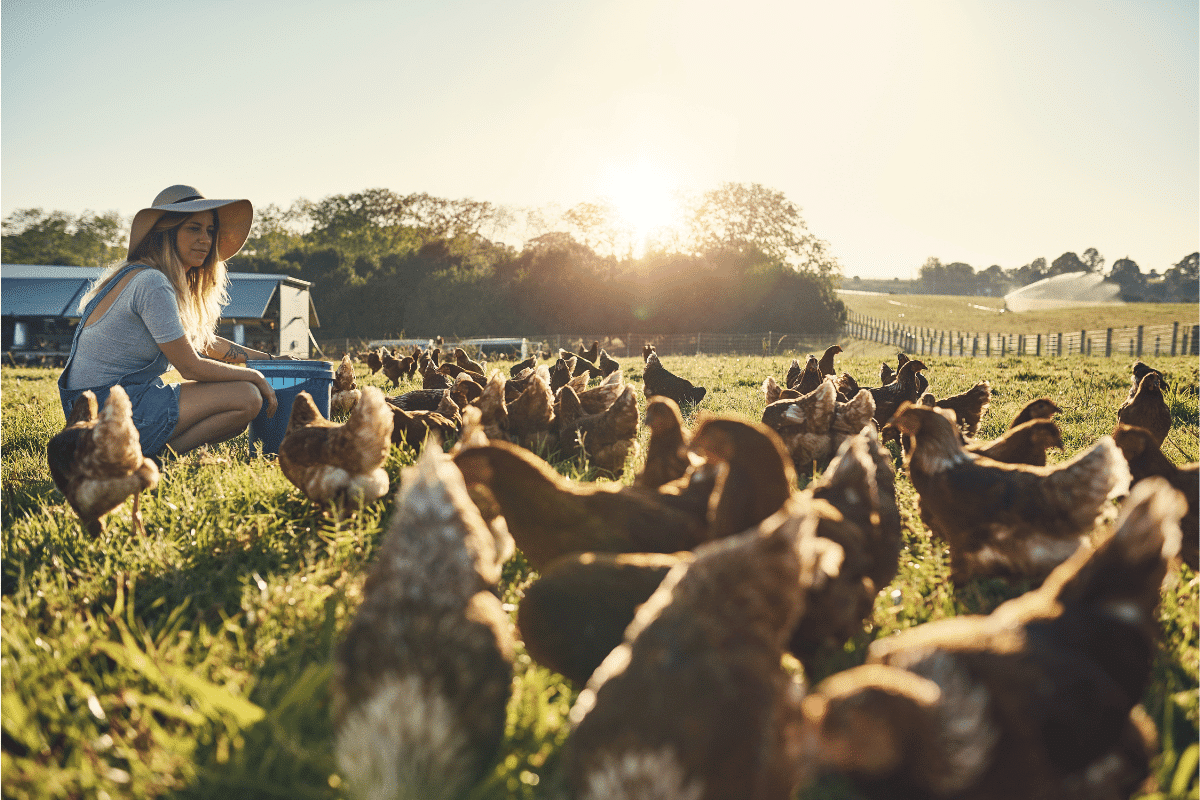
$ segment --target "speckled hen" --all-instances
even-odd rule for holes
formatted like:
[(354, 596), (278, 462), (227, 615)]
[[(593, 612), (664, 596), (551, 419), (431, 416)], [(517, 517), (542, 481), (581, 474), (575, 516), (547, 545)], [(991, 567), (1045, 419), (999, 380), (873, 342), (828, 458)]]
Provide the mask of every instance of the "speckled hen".
[(416, 465), (404, 471), (390, 526), (363, 587), (363, 599), (338, 649), (333, 686), (336, 759), (355, 797), (375, 799), (447, 800), (463, 797), (486, 773), (495, 760), (504, 735), (507, 704), (511, 695), (513, 644), (508, 618), (494, 592), (500, 567), (490, 531), (466, 493), (461, 474), (448, 458), (430, 447)]

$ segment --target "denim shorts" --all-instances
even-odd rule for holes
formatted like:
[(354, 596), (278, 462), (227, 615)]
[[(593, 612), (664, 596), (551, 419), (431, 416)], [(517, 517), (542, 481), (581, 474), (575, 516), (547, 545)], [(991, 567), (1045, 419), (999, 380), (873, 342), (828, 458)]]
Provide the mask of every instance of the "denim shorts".
[[(179, 418), (179, 400), (180, 384), (167, 384), (159, 377), (147, 383), (135, 384), (121, 384), (129, 397), (132, 408), (132, 421), (139, 434), (142, 453), (146, 456), (156, 455), (162, 450), (176, 428)], [(75, 400), (85, 390), (77, 390), (64, 397), (64, 413), (68, 418)], [(98, 407), (102, 408), (108, 396), (109, 387), (91, 390), (96, 394)]]

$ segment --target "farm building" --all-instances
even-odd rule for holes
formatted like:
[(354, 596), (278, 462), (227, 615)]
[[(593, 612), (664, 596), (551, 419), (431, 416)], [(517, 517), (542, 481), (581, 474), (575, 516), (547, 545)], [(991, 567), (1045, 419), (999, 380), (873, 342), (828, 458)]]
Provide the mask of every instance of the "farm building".
[[(11, 362), (48, 361), (53, 364), (65, 362), (80, 314), (79, 301), (90, 285), (102, 272), (101, 268), (63, 266), (3, 265), (0, 269), (0, 317), (3, 351)], [(311, 283), (286, 275), (230, 272), (229, 304), (224, 307), (218, 330), (219, 335), (234, 342), (267, 351), (307, 358), (313, 338), (311, 328), (320, 326), (310, 292)]]

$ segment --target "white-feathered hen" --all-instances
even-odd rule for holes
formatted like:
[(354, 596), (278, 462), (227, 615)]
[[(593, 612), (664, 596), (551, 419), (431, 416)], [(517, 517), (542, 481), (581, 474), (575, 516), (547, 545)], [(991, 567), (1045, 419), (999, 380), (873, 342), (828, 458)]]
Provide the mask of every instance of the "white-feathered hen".
[(363, 588), (364, 598), (338, 650), (334, 682), (335, 754), (355, 796), (372, 800), (460, 798), (482, 778), (493, 763), (504, 734), (507, 704), (511, 695), (513, 644), (509, 620), (494, 592), (500, 573), (500, 563), (491, 532), (468, 496), (461, 474), (451, 460), (434, 448), (427, 448), (416, 465), (403, 472), (389, 529)]

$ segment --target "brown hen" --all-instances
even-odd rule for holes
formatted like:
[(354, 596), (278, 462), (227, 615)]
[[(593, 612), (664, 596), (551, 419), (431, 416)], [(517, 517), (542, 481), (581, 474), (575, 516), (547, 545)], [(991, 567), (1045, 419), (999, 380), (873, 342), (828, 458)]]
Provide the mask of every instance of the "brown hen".
[(694, 557), (690, 551), (671, 554), (643, 553), (585, 553), (565, 555), (551, 562), (538, 579), (525, 589), (518, 608), (517, 626), (526, 649), (537, 662), (563, 675), (581, 688), (608, 654), (622, 643), (625, 630), (634, 617), (637, 608), (653, 594), (672, 567)]
[(957, 423), (964, 436), (968, 438), (974, 438), (978, 430), (982, 415), (987, 411), (991, 400), (990, 384), (986, 381), (981, 381), (965, 392), (935, 401), (935, 406), (955, 412)]
[(797, 719), (801, 685), (781, 667), (782, 645), (804, 606), (804, 592), (821, 558), (813, 513), (801, 507), (769, 518), (758, 528), (701, 548), (690, 562), (674, 566), (650, 599), (641, 605), (622, 642), (596, 670), (570, 712), (572, 729), (563, 752), (568, 789), (573, 797), (618, 800), (657, 798), (788, 800), (803, 779), (789, 733)]
[(90, 389), (76, 399), (64, 428), (50, 439), (47, 446), (48, 466), (54, 483), (80, 518), (84, 530), (94, 538), (104, 531), (103, 518), (133, 495), (132, 520), (134, 530), (143, 535), (145, 531), (139, 507), (140, 492), (156, 488), (160, 472), (154, 461), (143, 456), (138, 432), (132, 421), (132, 407), (123, 386), (117, 385), (111, 388), (102, 410), (98, 411), (96, 395)]
[(456, 347), (454, 351), (456, 365), (463, 369), (482, 376), (486, 374), (486, 362), (482, 363), (472, 360), (461, 347)]
[(369, 352), (367, 355), (366, 362), (371, 373), (372, 374), (379, 372), (382, 367), (382, 347), (378, 350)]
[(367, 385), (362, 391), (362, 396), (344, 424), (331, 423), (324, 418), (307, 392), (299, 391), (294, 402), (286, 431), (279, 448), (279, 465), (283, 474), (315, 504), (322, 508), (332, 506), (340, 513), (342, 508), (374, 502), (388, 492), (389, 480), (383, 466), (390, 451), (394, 420), (392, 409), (378, 388)]
[(1046, 466), (1046, 450), (1052, 447), (1062, 450), (1064, 445), (1061, 433), (1056, 423), (1050, 419), (1033, 419), (1014, 427), (1010, 428), (998, 439), (988, 442), (972, 442), (966, 445), (967, 452), (973, 455), (985, 457), (998, 462), (1036, 466)]
[(560, 446), (567, 451), (585, 454), (589, 463), (604, 475), (616, 479), (622, 475), (627, 458), (637, 450), (638, 407), (636, 393), (631, 385), (624, 385), (614, 402), (606, 409), (598, 413), (590, 414), (560, 424), (559, 435)]
[(643, 371), (644, 393), (647, 399), (659, 395), (668, 397), (681, 406), (698, 404), (704, 397), (706, 393), (705, 387), (696, 387), (686, 379), (675, 375), (664, 368), (655, 352), (649, 352)]
[(827, 348), (819, 361), (819, 367), (822, 377), (837, 377), (837, 373), (834, 366), (834, 356), (839, 353), (843, 352), (843, 348), (839, 345), (835, 344)]
[(988, 616), (966, 616), (924, 624), (872, 643), (866, 665), (841, 672), (822, 682), (804, 702), (804, 752), (825, 770), (850, 776), (867, 798), (959, 798), (963, 800), (1129, 798), (1149, 774), (1154, 745), (1154, 726), (1136, 705), (1149, 685), (1159, 631), (1156, 609), (1168, 558), (1177, 546), (1182, 499), (1163, 484), (1136, 487), (1123, 509), (1115, 532), (1095, 548), (1083, 548), (1053, 572), (1040, 588), (1003, 604)]
[(643, 469), (635, 478), (634, 485), (647, 489), (656, 489), (663, 485), (683, 478), (691, 464), (688, 454), (688, 438), (683, 428), (682, 416), (677, 404), (668, 397), (655, 397), (648, 402), (645, 414), (645, 423), (650, 432)]
[(895, 381), (882, 386), (868, 389), (875, 400), (876, 412), (874, 417), (880, 429), (889, 422), (904, 402), (915, 403), (924, 391), (917, 379), (920, 371), (928, 368), (922, 362), (915, 360), (907, 360), (900, 368)]
[(805, 611), (789, 638), (788, 649), (810, 667), (818, 652), (839, 648), (863, 628), (863, 621), (870, 616), (877, 593), (889, 584), (896, 574), (903, 540), (900, 516), (896, 501), (891, 455), (881, 444), (873, 424), (868, 424), (855, 436), (846, 440), (822, 477), (807, 490), (819, 519), (817, 535), (839, 545), (843, 554), (840, 566), (808, 589)]
[(575, 552), (672, 552), (691, 549), (708, 539), (706, 496), (699, 504), (685, 495), (672, 495), (609, 482), (575, 482), (562, 477), (540, 458), (524, 449), (503, 441), (493, 441), (486, 447), (467, 447), (453, 456), (473, 494), (477, 493), (495, 503), (517, 545), (534, 569), (542, 570), (556, 557)]
[(357, 387), (352, 363), (349, 354), (345, 354), (342, 359), (336, 371), (331, 389), (330, 404), (330, 417), (349, 413), (361, 395), (360, 391)]
[(334, 755), (353, 792), (360, 797), (455, 798), (465, 796), (493, 765), (505, 734), (507, 706), (512, 690), (513, 639), (508, 618), (495, 594), (501, 568), (491, 534), (467, 494), (460, 473), (446, 457), (431, 448), (403, 475), (391, 522), (363, 587), (363, 600), (338, 647), (333, 682)]
[(1163, 478), (1175, 489), (1183, 494), (1187, 501), (1187, 511), (1180, 522), (1182, 534), (1180, 557), (1194, 572), (1200, 569), (1200, 494), (1200, 463), (1177, 465), (1162, 453), (1160, 445), (1155, 442), (1152, 434), (1144, 429), (1119, 423), (1113, 434), (1113, 438), (1127, 460), (1134, 485), (1156, 475)]
[(398, 387), (399, 380), (407, 374), (407, 367), (402, 360), (394, 357), (390, 351), (384, 350), (382, 353), (382, 359), (381, 370), (385, 377), (392, 381), (392, 388)]
[(1051, 399), (1043, 397), (1028, 402), (1014, 418), (1009, 427), (1013, 428), (1035, 419), (1052, 419), (1054, 414), (1063, 412)]
[(790, 495), (795, 476), (789, 456), (778, 436), (768, 426), (726, 417), (712, 417), (703, 420), (692, 436), (690, 449), (710, 464), (719, 465), (717, 483), (710, 501), (709, 524), (709, 538), (721, 538), (748, 530), (781, 508)]
[(913, 437), (913, 448), (906, 458), (908, 474), (919, 495), (920, 516), (927, 526), (949, 544), (952, 581), (960, 585), (977, 576), (1041, 579), (1083, 544), (1109, 499), (1126, 493), (1131, 480), (1126, 463), (1111, 437), (1103, 437), (1093, 447), (1062, 464), (1051, 467), (1037, 467), (972, 459), (960, 442), (957, 430), (946, 411), (905, 403), (893, 419), (899, 430)]
[(1131, 397), (1121, 404), (1117, 411), (1117, 424), (1133, 425), (1148, 430), (1160, 447), (1163, 443), (1172, 425), (1172, 415), (1163, 395), (1162, 374), (1150, 369), (1141, 379)]
[(796, 390), (801, 395), (808, 394), (821, 385), (823, 378), (818, 361), (815, 356), (810, 354), (803, 370), (793, 379), (789, 372), (787, 388)]

